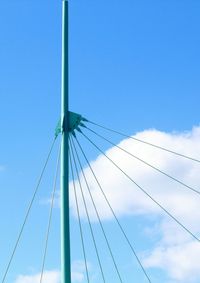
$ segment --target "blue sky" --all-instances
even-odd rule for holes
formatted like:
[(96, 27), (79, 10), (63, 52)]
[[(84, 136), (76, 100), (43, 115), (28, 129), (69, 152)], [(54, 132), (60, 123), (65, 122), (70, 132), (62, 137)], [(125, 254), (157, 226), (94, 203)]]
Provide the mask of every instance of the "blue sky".
[[(70, 65), (70, 109), (81, 114), (90, 119), (132, 135), (137, 132), (144, 133), (148, 128), (167, 133), (177, 132), (176, 146), (183, 136), (183, 132), (190, 131), (189, 139), (194, 147), (194, 153), (188, 146), (189, 153), (198, 157), (196, 138), (198, 134), (191, 132), (194, 126), (199, 127), (200, 78), (200, 38), (199, 34), (200, 22), (199, 14), (200, 8), (199, 1), (170, 0), (166, 1), (128, 0), (122, 1), (70, 0), (70, 41), (69, 45)], [(0, 218), (1, 227), (0, 248), (0, 274), (3, 274), (4, 269), (29, 200), (53, 136), (55, 127), (60, 115), (61, 45), (61, 0), (38, 1), (26, 0), (0, 2), (0, 93), (1, 97), (0, 110), (1, 143), (0, 152)], [(45, 202), (49, 197), (52, 187), (52, 182), (56, 154), (55, 150), (43, 182), (22, 240), (6, 282), (14, 283), (18, 275), (40, 273), (41, 253), (49, 207)], [(147, 227), (159, 225), (161, 216), (153, 213), (150, 218), (120, 212), (119, 216), (131, 238), (133, 235), (136, 249), (140, 255), (151, 249), (161, 237), (159, 233), (148, 238), (144, 232)], [(135, 277), (137, 282), (146, 282), (129, 251), (118, 246), (119, 238), (111, 237), (127, 283), (132, 282)], [(60, 270), (59, 228), (59, 208), (55, 208), (46, 270)], [(81, 252), (76, 218), (72, 214), (72, 253), (73, 261), (83, 260)], [(178, 282), (173, 276), (159, 268), (148, 268), (153, 282)], [(105, 220), (105, 226), (112, 237), (116, 228), (112, 219)], [(93, 253), (89, 254), (92, 272), (99, 277)], [(91, 160), (97, 157), (97, 152), (88, 146), (86, 150)], [(188, 181), (198, 186), (196, 177)], [(120, 136), (113, 136), (114, 141), (120, 142)], [(184, 136), (180, 150), (188, 139)], [(111, 267), (108, 259), (107, 270), (108, 275)], [(104, 144), (102, 149), (108, 149), (109, 145)], [(132, 277), (126, 279), (127, 274), (132, 273)], [(115, 279), (108, 278), (110, 283), (115, 282)], [(168, 140), (167, 145), (173, 146)], [(181, 278), (180, 282), (186, 282)], [(197, 278), (194, 282), (200, 282)], [(100, 243), (102, 238), (98, 237)], [(109, 188), (114, 184), (109, 184)]]

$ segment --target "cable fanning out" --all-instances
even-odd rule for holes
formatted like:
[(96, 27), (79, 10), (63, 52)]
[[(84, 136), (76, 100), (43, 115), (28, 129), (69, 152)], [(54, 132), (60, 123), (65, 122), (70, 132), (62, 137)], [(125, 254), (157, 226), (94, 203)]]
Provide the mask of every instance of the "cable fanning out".
[(80, 212), (78, 203), (78, 199), (76, 190), (75, 181), (74, 173), (73, 169), (72, 162), (71, 152), (69, 150), (69, 161), (71, 170), (73, 186), (74, 190), (74, 193), (76, 205), (77, 214), (78, 218), (79, 228), (81, 239), (82, 248), (83, 252), (85, 268), (86, 272), (87, 280), (88, 283), (90, 282), (88, 269), (87, 265), (86, 252), (85, 247), (83, 234), (81, 221), (80, 216)]
[(125, 175), (130, 181), (134, 184), (146, 195), (158, 206), (169, 216), (178, 224), (189, 234), (196, 240), (199, 242), (200, 242), (200, 239), (185, 226), (175, 217), (166, 209), (156, 200), (145, 190), (138, 184), (122, 169), (110, 158), (90, 139), (82, 132), (82, 134), (94, 147), (106, 157), (109, 161)]
[(102, 265), (99, 254), (96, 241), (95, 238), (94, 233), (91, 222), (85, 198), (83, 191), (83, 189), (80, 178), (78, 172), (78, 168), (76, 162), (74, 151), (72, 145), (71, 140), (69, 137), (70, 147), (71, 155), (72, 157), (75, 169), (78, 180), (81, 193), (84, 206), (87, 217), (87, 218), (89, 225), (90, 231), (92, 238), (94, 247), (98, 262), (102, 277), (104, 283), (105, 283), (105, 276), (103, 270)]
[(43, 256), (41, 272), (40, 279), (40, 283), (42, 283), (43, 279), (45, 263), (46, 259), (48, 244), (50, 231), (52, 219), (53, 208), (54, 204), (56, 189), (56, 187), (57, 183), (60, 159), (61, 151), (61, 144), (60, 144), (58, 152), (57, 160), (56, 165), (54, 180), (53, 185), (52, 195), (51, 200), (51, 204), (50, 209), (48, 222), (46, 235), (45, 244), (44, 252)]
[(96, 174), (95, 174), (93, 169), (89, 161), (84, 152), (82, 147), (79, 142), (77, 138), (75, 138), (76, 142), (77, 142), (82, 153), (96, 181), (106, 201), (106, 202), (110, 209), (117, 223), (131, 250), (135, 257), (143, 272), (148, 281), (151, 283), (151, 281), (139, 258), (129, 239), (124, 230), (110, 203), (98, 179), (97, 178)]
[(167, 152), (173, 154), (187, 159), (195, 162), (200, 163), (200, 160), (196, 158), (191, 157), (184, 154), (179, 153), (175, 151), (168, 149), (164, 147), (153, 144), (147, 141), (142, 140), (132, 136), (130, 136), (121, 132), (117, 131), (112, 129), (96, 123), (88, 120), (86, 121), (94, 125), (111, 132), (122, 136), (128, 138), (129, 138), (136, 141), (153, 147)]
[[(93, 197), (86, 177), (81, 163), (79, 158), (78, 153), (76, 153), (79, 164), (81, 168), (81, 172), (84, 178), (86, 186), (90, 196), (90, 198), (92, 202), (93, 206), (95, 210), (96, 215), (102, 231), (104, 238), (110, 254), (113, 264), (117, 273), (119, 279), (121, 283), (123, 283), (121, 275), (115, 259), (108, 239), (101, 219), (98, 211)], [(74, 144), (73, 139), (70, 140), (72, 141), (75, 151), (76, 152), (77, 152), (76, 148)]]
[(129, 152), (123, 148), (117, 145), (111, 141), (101, 135), (93, 130), (87, 127), (85, 128), (90, 131), (96, 135), (97, 136), (106, 141), (117, 148), (131, 156), (136, 159), (145, 164), (153, 169), (169, 178), (174, 181), (180, 184), (190, 190), (200, 195), (200, 191), (199, 191), (192, 187), (188, 185), (174, 177), (163, 171), (151, 164), (142, 159), (135, 155)]
[(46, 159), (40, 175), (37, 183), (32, 197), (27, 210), (24, 220), (22, 224), (16, 241), (12, 252), (9, 260), (4, 274), (2, 279), (1, 283), (4, 283), (5, 281), (9, 270), (15, 254), (20, 241), (22, 235), (26, 224), (31, 210), (33, 204), (37, 193), (40, 185), (46, 168), (50, 157), (55, 144), (56, 138), (57, 137), (55, 137), (52, 143)]

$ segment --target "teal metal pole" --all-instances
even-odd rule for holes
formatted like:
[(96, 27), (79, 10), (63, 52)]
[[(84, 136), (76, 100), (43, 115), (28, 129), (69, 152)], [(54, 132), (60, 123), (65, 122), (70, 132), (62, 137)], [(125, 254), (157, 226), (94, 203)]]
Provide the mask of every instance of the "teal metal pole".
[(63, 0), (62, 3), (62, 78), (61, 111), (61, 126), (62, 134), (61, 157), (61, 283), (71, 283), (70, 250), (70, 234), (69, 211), (69, 163), (68, 152), (69, 146), (68, 142), (69, 134), (69, 130), (68, 123), (69, 125), (68, 116), (68, 0)]

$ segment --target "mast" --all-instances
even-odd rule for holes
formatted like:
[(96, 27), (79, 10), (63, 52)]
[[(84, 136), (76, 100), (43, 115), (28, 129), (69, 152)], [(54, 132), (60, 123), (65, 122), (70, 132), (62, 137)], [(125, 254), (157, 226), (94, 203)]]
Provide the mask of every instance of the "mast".
[(61, 283), (71, 283), (70, 250), (70, 235), (69, 212), (69, 160), (68, 158), (69, 148), (68, 140), (69, 136), (69, 132), (68, 123), (69, 125), (68, 116), (68, 76), (68, 15), (68, 0), (62, 0), (62, 77), (61, 100), (61, 130), (62, 134), (61, 155)]

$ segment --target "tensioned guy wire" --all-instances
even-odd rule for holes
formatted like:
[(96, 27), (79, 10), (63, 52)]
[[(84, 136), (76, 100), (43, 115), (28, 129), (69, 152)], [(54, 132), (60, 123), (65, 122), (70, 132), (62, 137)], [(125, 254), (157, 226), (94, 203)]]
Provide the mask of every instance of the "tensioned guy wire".
[(142, 140), (132, 136), (127, 135), (123, 133), (112, 129), (96, 123), (88, 120), (86, 121), (94, 125), (106, 130), (114, 133), (139, 142), (156, 148), (173, 154), (190, 160), (196, 162), (200, 163), (200, 160), (196, 158), (191, 157), (184, 154), (179, 153), (175, 151), (165, 148), (164, 147), (153, 144), (147, 141)]
[(89, 225), (92, 238), (96, 254), (98, 262), (102, 277), (104, 283), (105, 283), (105, 276), (103, 270), (102, 265), (99, 254), (96, 241), (95, 238), (94, 233), (91, 222), (89, 214), (87, 207), (87, 206), (84, 194), (83, 189), (79, 175), (75, 157), (74, 152), (71, 141), (70, 137), (69, 136), (70, 148), (72, 157), (74, 164), (74, 168), (75, 166), (76, 173), (78, 180), (81, 193), (83, 202), (84, 204), (85, 211), (87, 216), (87, 218)]
[(83, 149), (78, 140), (77, 137), (75, 139), (78, 144), (79, 147), (90, 169), (104, 197), (106, 201), (106, 202), (110, 209), (119, 227), (129, 246), (135, 257), (143, 272), (148, 281), (151, 283), (151, 281), (139, 258), (137, 255), (137, 254), (131, 243), (126, 234), (114, 211), (103, 189), (90, 163), (83, 150)]
[(11, 264), (18, 246), (27, 221), (29, 215), (34, 201), (40, 185), (46, 168), (50, 157), (55, 143), (57, 137), (55, 137), (52, 143), (48, 154), (43, 167), (37, 183), (32, 197), (30, 202), (23, 222), (21, 227), (16, 241), (12, 252), (9, 260), (4, 274), (2, 279), (1, 283), (4, 283)]
[(195, 239), (199, 242), (200, 242), (200, 239), (193, 233), (187, 228), (175, 217), (166, 209), (156, 200), (145, 190), (138, 184), (122, 169), (109, 157), (89, 138), (82, 132), (81, 132), (84, 137), (100, 152), (117, 168), (134, 184), (146, 195), (169, 216), (178, 224), (189, 234)]
[(84, 240), (83, 234), (81, 221), (80, 217), (80, 213), (79, 208), (77, 194), (75, 182), (74, 171), (73, 172), (72, 160), (71, 153), (69, 150), (69, 161), (71, 170), (73, 186), (74, 189), (74, 193), (76, 205), (77, 215), (78, 217), (79, 227), (81, 239), (82, 248), (83, 252), (85, 268), (86, 272), (87, 280), (88, 283), (90, 282), (88, 269), (87, 264), (86, 254)]
[(84, 178), (86, 186), (90, 196), (90, 198), (92, 202), (93, 206), (95, 210), (96, 215), (102, 231), (104, 238), (110, 254), (113, 264), (117, 273), (119, 279), (121, 283), (123, 283), (121, 275), (112, 251), (109, 241), (106, 235), (106, 233), (103, 226), (102, 221), (101, 219), (92, 195), (90, 190), (88, 182), (86, 177), (77, 151), (75, 145), (73, 141), (73, 139), (71, 139), (71, 141), (73, 145), (74, 149), (76, 153), (77, 159), (79, 163), (80, 169), (81, 167), (81, 172)]
[(58, 175), (61, 151), (61, 144), (60, 144), (58, 152), (58, 155), (56, 165), (55, 175), (54, 179), (52, 195), (51, 200), (51, 204), (50, 208), (49, 217), (47, 228), (45, 243), (44, 253), (43, 256), (41, 272), (40, 279), (40, 283), (42, 283), (43, 279), (44, 269), (46, 259), (48, 244), (49, 237), (51, 225), (53, 209), (55, 197), (57, 181), (58, 177)]
[(143, 163), (152, 168), (158, 172), (173, 180), (178, 183), (192, 191), (200, 195), (200, 191), (199, 191), (192, 187), (188, 185), (174, 177), (163, 171), (151, 164), (142, 159), (135, 155), (129, 152), (123, 148), (117, 145), (111, 141), (101, 135), (95, 131), (87, 127), (85, 128), (90, 131), (96, 135), (97, 136), (106, 141), (117, 148), (131, 156), (136, 159)]

